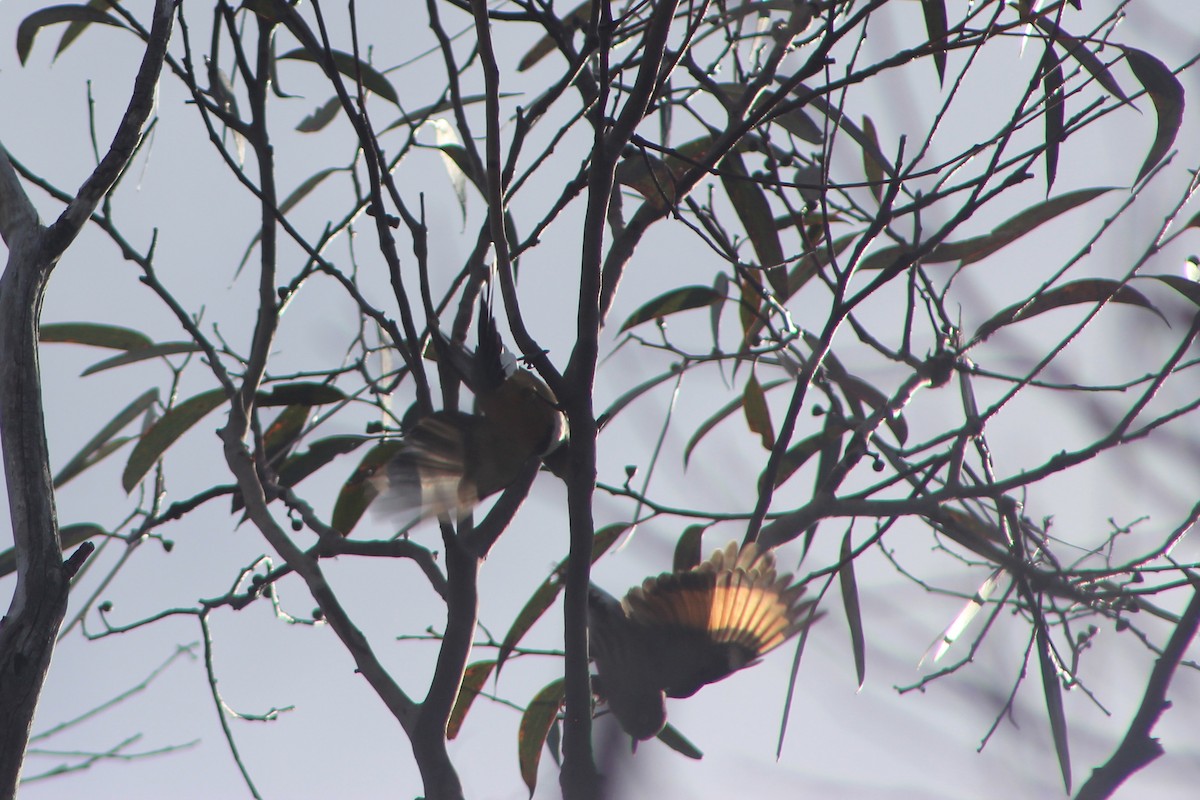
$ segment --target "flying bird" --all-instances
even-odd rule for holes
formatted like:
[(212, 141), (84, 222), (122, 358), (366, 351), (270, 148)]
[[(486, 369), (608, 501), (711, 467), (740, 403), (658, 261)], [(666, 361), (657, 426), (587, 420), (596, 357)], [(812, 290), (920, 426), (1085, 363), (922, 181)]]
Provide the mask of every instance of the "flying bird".
[(421, 516), (465, 516), (480, 501), (512, 484), (530, 460), (547, 456), (568, 439), (567, 421), (553, 392), (539, 377), (519, 366), (516, 359), (504, 348), (488, 305), (481, 301), (477, 325), (478, 347), (473, 354), (444, 340), (440, 350), (475, 396), (475, 413), (442, 410), (422, 417), (404, 434), (399, 452), (371, 479), (378, 493), (375, 507), (386, 515), (418, 511)]
[(751, 543), (739, 549), (735, 541), (692, 569), (658, 575), (629, 591), (622, 602), (593, 585), (589, 593), (589, 626), (591, 655), (597, 668), (596, 689), (623, 729), (637, 741), (657, 736), (666, 723), (665, 697), (682, 698), (759, 661), (761, 657), (808, 627), (817, 616), (813, 612), (814, 601), (803, 600), (804, 586), (792, 584), (792, 575), (776, 573), (774, 556)]

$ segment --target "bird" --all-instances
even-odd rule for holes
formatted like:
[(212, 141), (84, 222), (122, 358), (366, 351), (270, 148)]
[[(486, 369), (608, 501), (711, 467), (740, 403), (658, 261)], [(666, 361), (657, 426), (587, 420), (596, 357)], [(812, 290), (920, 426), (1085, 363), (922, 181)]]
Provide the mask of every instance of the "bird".
[(465, 517), (480, 501), (514, 483), (531, 459), (546, 457), (569, 439), (567, 420), (553, 391), (538, 376), (519, 366), (516, 359), (503, 346), (489, 303), (481, 299), (477, 324), (478, 345), (474, 353), (450, 343), (439, 331), (438, 355), (443, 356), (475, 396), (475, 413), (447, 410), (437, 411), (419, 418), (404, 434), (397, 452), (371, 479), (377, 495), (374, 501), (376, 511), (390, 516), (417, 511), (421, 517), (438, 516)]
[(792, 574), (777, 574), (774, 555), (750, 542), (740, 548), (732, 542), (692, 569), (660, 574), (631, 589), (621, 601), (592, 584), (588, 592), (590, 652), (597, 671), (593, 686), (623, 730), (637, 742), (656, 736), (666, 724), (665, 698), (689, 698), (701, 688), (757, 663), (766, 654), (805, 629), (817, 618), (813, 601), (803, 599), (804, 586), (793, 583)]

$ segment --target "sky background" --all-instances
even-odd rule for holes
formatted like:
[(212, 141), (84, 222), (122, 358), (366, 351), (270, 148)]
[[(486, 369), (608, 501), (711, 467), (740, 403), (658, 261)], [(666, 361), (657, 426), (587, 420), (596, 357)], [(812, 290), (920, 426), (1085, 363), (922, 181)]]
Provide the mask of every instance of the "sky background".
[[(1062, 797), (1035, 664), (1009, 718), (976, 754), (1020, 669), (1028, 626), (1003, 614), (969, 667), (918, 692), (898, 693), (931, 670), (920, 657), (962, 606), (962, 600), (921, 590), (872, 550), (856, 566), (869, 647), (866, 684), (857, 690), (848, 635), (835, 589), (805, 652), (783, 755), (774, 756), (792, 651), (786, 646), (752, 669), (667, 706), (671, 722), (706, 754), (695, 763), (652, 741), (616, 769), (632, 798), (762, 797), (889, 798)], [(421, 785), (405, 738), (327, 627), (283, 624), (262, 601), (240, 612), (219, 611), (211, 619), (219, 691), (230, 708), (250, 715), (288, 707), (274, 722), (233, 722), (237, 745), (264, 797), (417, 797)], [(82, 774), (28, 784), (20, 797), (232, 798), (247, 794), (223, 741), (206, 678), (195, 617), (185, 615), (91, 642), (75, 624), (57, 650), (34, 729), (44, 731), (136, 685), (181, 647), (191, 647), (143, 692), (40, 746), (57, 751), (103, 751), (137, 734), (131, 753), (196, 743), (159, 757), (97, 764)], [(244, 350), (256, 306), (253, 267), (236, 279), (235, 269), (256, 228), (256, 202), (229, 179), (176, 79), (163, 77), (157, 130), (130, 170), (115, 205), (116, 218), (134, 245), (145, 249), (157, 229), (159, 275), (186, 306)], [(11, 47), (18, 22), (43, 3), (0, 2), (0, 82), (0, 141), (18, 159), (61, 188), (74, 190), (92, 166), (86, 90), (89, 78), (102, 145), (123, 109), (141, 51), (127, 33), (98, 26), (52, 63), (60, 28), (43, 30), (24, 68)], [(1071, 536), (1148, 516), (1133, 533), (1157, 542), (1195, 501), (1200, 470), (1194, 440), (1176, 430), (1041, 484), (1026, 498), (1026, 513)], [(74, 607), (98, 590), (120, 624), (227, 593), (236, 573), (270, 551), (250, 525), (236, 529), (220, 501), (161, 531), (174, 548), (149, 540), (133, 550), (110, 586), (99, 585), (124, 555), (118, 542), (99, 554), (73, 595)], [(764, 454), (739, 420), (730, 420), (700, 446), (685, 474), (676, 467), (690, 431), (730, 398), (716, 373), (687, 378), (650, 491), (661, 503), (743, 511), (751, 507)], [(322, 566), (347, 608), (406, 690), (421, 698), (437, 645), (394, 638), (441, 624), (435, 596), (410, 562), (344, 558)], [(133, 327), (162, 342), (186, 337), (107, 239), (88, 228), (63, 259), (51, 281), (43, 321), (92, 321)], [(48, 434), (54, 465), (63, 464), (126, 403), (168, 375), (158, 361), (79, 377), (110, 351), (50, 344), (42, 349)], [(499, 639), (530, 594), (566, 551), (565, 490), (544, 475), (483, 568), (480, 621)], [(1139, 701), (1153, 656), (1108, 625), (1081, 674), (1109, 714), (1075, 691), (1065, 695), (1076, 786), (1113, 751)], [(1128, 195), (1119, 190), (960, 276), (957, 294), (965, 324), (976, 326), (1067, 258)], [(1172, 330), (1138, 309), (1112, 309), (1059, 361), (1057, 379), (1095, 380), (1140, 374), (1175, 342), (1191, 308), (1165, 291), (1148, 290), (1174, 325)], [(522, 305), (554, 362), (564, 364), (575, 323), (572, 305), (581, 203), (575, 203), (522, 262)], [(988, 429), (1003, 475), (1097, 436), (1113, 409), (1028, 393)], [(335, 288), (316, 279), (285, 314), (272, 373), (337, 366), (359, 325), (357, 311)], [(470, 798), (523, 798), (516, 757), (517, 711), (479, 698), (451, 751)], [(1153, 134), (1151, 107), (1144, 101), (1065, 147), (1056, 190), (1131, 184)], [(284, 134), (329, 96), (314, 66), (295, 62), (281, 69), (282, 88), (301, 97), (272, 104), (279, 132), (275, 145), (284, 194), (320, 168), (348, 162), (348, 125), (310, 136)], [(1118, 797), (1189, 798), (1200, 776), (1200, 742), (1193, 722), (1200, 699), (1197, 671), (1183, 669), (1172, 686), (1173, 708), (1154, 731), (1169, 755), (1128, 782)], [(435, 282), (447, 283), (467, 257), (484, 208), (471, 194), (465, 224), (437, 152), (412, 153), (398, 173), (407, 192), (425, 192)], [(1088, 273), (1120, 276), (1143, 248), (1200, 158), (1200, 118), (1188, 111), (1171, 174), (1093, 248)], [(635, 257), (611, 318), (619, 323), (648, 298), (674, 286), (711, 281), (712, 255), (694, 239), (660, 225)], [(990, 115), (1024, 86), (1027, 64), (1009, 81), (1020, 40), (988, 47), (939, 146), (947, 153), (989, 130)], [(1200, 49), (1200, 23), (1187, 0), (1132, 2), (1116, 40), (1149, 49), (1173, 67)], [(934, 107), (929, 63), (881, 79), (855, 98), (887, 143), (920, 128)], [(620, 484), (627, 463), (646, 467), (670, 397), (665, 388), (613, 423), (600, 443), (600, 480)], [(60, 522), (118, 526), (132, 506), (118, 484), (127, 450), (73, 481), (58, 496)], [(667, 567), (683, 522), (673, 520), (642, 525), (628, 547), (597, 565), (595, 582), (616, 593)], [(169, 500), (178, 500), (229, 477), (213, 432), (223, 420), (215, 413), (167, 455)], [(940, 587), (970, 594), (986, 576), (937, 557), (921, 527), (911, 523), (888, 534), (895, 559)], [(400, 63), (428, 49), (430, 34), (396, 4), (362, 8), (361, 30), (381, 31), (376, 64)], [(626, 345), (599, 371), (597, 408), (666, 368), (669, 357)], [(1025, 326), (982, 351), (992, 365), (1019, 364), (1077, 317)], [(522, 704), (561, 670), (556, 657), (527, 657), (505, 666), (497, 691)], [(294, 211), (296, 225), (313, 237), (350, 201), (349, 189), (330, 180)], [(390, 77), (414, 108), (441, 84), (441, 61), (428, 58)], [(936, 431), (957, 397), (926, 391), (907, 412), (914, 442)], [(919, 22), (915, 3), (896, 3), (895, 26), (875, 25), (865, 55), (893, 52)], [(351, 456), (304, 484), (305, 498), (325, 514), (357, 458)], [(381, 261), (368, 235), (356, 243), (365, 294), (390, 310)], [(506, 70), (504, 88), (526, 103), (562, 67), (553, 57), (525, 75)], [(1040, 175), (1003, 207), (961, 232), (985, 231), (1046, 192)], [(300, 618), (310, 615), (314, 602), (298, 581), (278, 585), (283, 608)], [(829, 564), (846, 528), (835, 521), (823, 529), (807, 564)], [(556, 606), (523, 644), (560, 648), (561, 619)], [(499, 41), (501, 62), (513, 66), (537, 36), (528, 26)], [(903, 377), (891, 364), (855, 360), (855, 374), (893, 388)], [(703, 350), (707, 319), (673, 319), (671, 334)], [(597, 494), (597, 524), (628, 520), (631, 505)], [(181, 398), (212, 388), (211, 376), (197, 363), (182, 375)], [(777, 495), (776, 509), (801, 505), (812, 482), (797, 477)], [(1164, 251), (1152, 272), (1178, 272), (1195, 239)], [(525, 189), (530, 218), (557, 195), (550, 181)], [(791, 310), (800, 324), (820, 325), (824, 307), (799, 299)], [(581, 131), (565, 140), (557, 157), (565, 171), (576, 168)], [(319, 434), (361, 433), (362, 418), (337, 416)], [(705, 535), (706, 552), (741, 534), (737, 525), (720, 525)], [(1163, 406), (1200, 389), (1187, 374), (1164, 391)], [(557, 775), (545, 757), (537, 797), (557, 797)], [(31, 755), (27, 777), (71, 759)], [(30, 187), (45, 222), (57, 216), (58, 205)], [(207, 19), (190, 18), (195, 43), (207, 42)], [(1175, 557), (1197, 561), (1196, 542), (1185, 539)], [(289, 271), (303, 263), (293, 245), (280, 254)], [(619, 341), (612, 323), (601, 338), (605, 357)], [(1192, 69), (1179, 76), (1192, 99), (1200, 87)], [(377, 128), (396, 113), (380, 104), (372, 107)], [(12, 543), (7, 514), (0, 521), (0, 550)], [(426, 524), (414, 536), (433, 547), (437, 534)], [(466, 17), (446, 11), (448, 28), (459, 31)], [(332, 253), (347, 264), (344, 241)], [(93, 610), (86, 629), (100, 630)]]

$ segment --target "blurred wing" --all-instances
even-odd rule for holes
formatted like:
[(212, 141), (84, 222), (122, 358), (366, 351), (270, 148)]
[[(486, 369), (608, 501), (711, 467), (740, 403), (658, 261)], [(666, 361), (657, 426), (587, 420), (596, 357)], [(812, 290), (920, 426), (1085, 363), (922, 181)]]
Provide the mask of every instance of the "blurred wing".
[(688, 697), (707, 683), (712, 683), (756, 662), (759, 658), (805, 628), (811, 621), (811, 602), (802, 600), (803, 587), (791, 585), (792, 575), (777, 576), (772, 554), (759, 552), (753, 544), (740, 549), (733, 543), (690, 571), (663, 574), (630, 591), (623, 604), (631, 621), (648, 632), (650, 640), (663, 642), (657, 667), (667, 697)]
[(473, 481), (465, 479), (468, 446), (476, 425), (476, 418), (464, 413), (442, 411), (423, 417), (403, 439), (403, 447), (374, 480), (380, 493), (373, 505), (377, 512), (387, 515), (399, 515), (417, 511), (420, 516), (441, 515), (463, 516), (479, 501)]

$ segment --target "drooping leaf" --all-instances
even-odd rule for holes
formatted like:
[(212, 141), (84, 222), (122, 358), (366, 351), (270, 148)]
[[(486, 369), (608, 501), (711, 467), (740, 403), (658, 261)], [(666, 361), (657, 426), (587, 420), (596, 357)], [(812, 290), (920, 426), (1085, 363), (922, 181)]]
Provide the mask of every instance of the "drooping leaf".
[(120, 350), (136, 350), (150, 347), (154, 344), (151, 339), (140, 332), (124, 327), (91, 323), (53, 323), (41, 325), (39, 338), (42, 343), (73, 343)]
[(719, 350), (719, 343), (720, 323), (724, 301), (728, 295), (729, 280), (726, 272), (720, 271), (714, 279), (713, 292), (722, 299), (710, 305), (710, 325), (714, 351)]
[(648, 321), (665, 317), (683, 311), (710, 306), (724, 300), (724, 296), (707, 286), (696, 285), (680, 287), (669, 291), (645, 303), (625, 320), (618, 332), (623, 332), (635, 326)]
[[(498, 651), (496, 662), (497, 674), (515, 647), (541, 616), (554, 602), (562, 588), (562, 575), (566, 568), (568, 560), (564, 558), (533, 594), (519, 613), (504, 638)], [(594, 535), (592, 546), (591, 560), (594, 564), (618, 539), (631, 526), (627, 523), (616, 523), (603, 528)]]
[(720, 161), (722, 185), (751, 242), (760, 265), (764, 268), (773, 290), (779, 294), (787, 291), (787, 271), (783, 265), (784, 255), (778, 232), (775, 227), (769, 202), (761, 186), (751, 179), (740, 154), (732, 151)]
[(1152, 278), (1166, 284), (1198, 306), (1200, 306), (1200, 283), (1194, 281), (1182, 276), (1168, 275), (1158, 275), (1140, 276), (1143, 277)]
[(537, 784), (537, 774), (542, 748), (552, 725), (562, 705), (564, 690), (564, 682), (561, 678), (552, 682), (539, 691), (531, 701), (521, 718), (518, 733), (518, 756), (521, 775), (532, 796)]
[(882, 201), (884, 175), (884, 169), (877, 159), (876, 154), (882, 152), (878, 144), (878, 136), (873, 122), (870, 117), (864, 115), (862, 128), (865, 137), (873, 143), (873, 147), (861, 149), (864, 172), (869, 184), (869, 188), (877, 203)]
[(297, 405), (315, 406), (341, 402), (347, 399), (346, 395), (340, 390), (330, 384), (310, 382), (295, 382), (291, 383), (274, 384), (269, 391), (256, 394), (256, 403), (261, 407)]
[[(159, 394), (157, 388), (152, 388), (141, 395), (124, 408), (81, 448), (79, 452), (66, 463), (54, 477), (54, 488), (60, 488), (76, 476), (95, 464), (127, 442), (129, 438), (112, 439), (124, 428), (158, 400)], [(115, 445), (108, 447), (114, 441), (118, 441)]]
[(1065, 98), (1063, 92), (1064, 77), (1061, 65), (1051, 45), (1046, 44), (1040, 67), (1045, 107), (1045, 146), (1047, 193), (1048, 195), (1056, 177), (1059, 158), (1060, 144), (1065, 138)]
[(214, 389), (189, 398), (166, 412), (139, 440), (130, 456), (122, 476), (122, 485), (127, 493), (132, 491), (172, 444), (206, 415), (224, 403), (227, 399), (223, 389)]
[(779, 487), (804, 465), (809, 458), (819, 452), (829, 444), (827, 433), (823, 432), (807, 437), (787, 450), (782, 457), (775, 479), (775, 488)]
[(857, 689), (861, 690), (865, 681), (865, 639), (852, 556), (853, 549), (852, 545), (851, 532), (848, 530), (843, 539), (840, 557), (839, 578), (845, 611), (849, 628), (857, 678)]
[[(688, 463), (692, 452), (704, 437), (718, 424), (738, 410), (744, 403), (743, 396), (738, 396), (720, 409), (701, 424), (686, 444), (683, 456), (685, 467)], [(764, 392), (769, 391), (786, 382), (783, 378), (769, 382), (761, 387)]]
[[(543, 58), (556, 49), (556, 41), (548, 34), (539, 39), (522, 57), (518, 63), (517, 70), (521, 73), (531, 68)], [(568, 33), (580, 28), (591, 19), (592, 0), (586, 0), (561, 19), (562, 25)]]
[(1071, 792), (1072, 781), (1067, 727), (1062, 699), (1062, 690), (1054, 660), (1044, 618), (1039, 614), (1035, 621), (1037, 649), (1042, 683), (1047, 706), (1048, 717), (1062, 776), (1067, 794)]
[[(852, 375), (846, 374), (841, 374), (835, 377), (836, 382), (847, 398), (851, 402), (858, 408), (860, 403), (864, 403), (871, 407), (873, 411), (877, 412), (887, 406), (888, 398), (884, 393), (865, 381)], [(894, 415), (888, 414), (884, 420), (895, 436), (899, 444), (903, 445), (906, 441), (908, 433), (907, 424), (902, 415)]]
[[(945, 242), (937, 246), (922, 259), (926, 263), (943, 263), (959, 261), (964, 267), (986, 258), (1047, 222), (1096, 198), (1114, 190), (1110, 188), (1094, 188), (1065, 193), (1035, 205), (1013, 216), (987, 234), (956, 242)], [(910, 248), (899, 246), (889, 246), (873, 253), (862, 260), (858, 267), (863, 270), (883, 269), (890, 266)]]
[(294, 486), (338, 456), (351, 452), (367, 442), (376, 440), (367, 437), (346, 435), (328, 437), (311, 442), (305, 451), (292, 455), (278, 468), (278, 481), (285, 486)]
[(1176, 76), (1159, 59), (1147, 52), (1126, 46), (1123, 50), (1130, 69), (1149, 95), (1155, 107), (1157, 118), (1157, 130), (1155, 139), (1139, 171), (1136, 182), (1140, 182), (1161, 160), (1173, 145), (1182, 123), (1185, 103), (1185, 95), (1183, 87)]
[(702, 559), (702, 535), (710, 525), (692, 525), (685, 529), (676, 544), (673, 557), (673, 572), (683, 572), (689, 570), (698, 565)]
[(1034, 18), (1035, 24), (1049, 35), (1069, 56), (1077, 61), (1107, 91), (1122, 102), (1127, 103), (1128, 99), (1109, 70), (1089, 48), (1087, 42), (1063, 31), (1055, 22), (1040, 15)]
[(814, 110), (824, 115), (853, 139), (865, 151), (872, 151), (872, 155), (885, 170), (889, 178), (893, 176), (894, 170), (885, 156), (878, 149), (878, 145), (867, 137), (862, 129), (848, 116), (842, 112), (839, 108), (824, 97), (822, 92), (814, 92), (802, 82), (794, 88), (792, 93), (804, 99), (806, 109), (810, 107)]
[[(55, 51), (55, 60), (91, 25), (92, 20), (74, 20), (68, 24), (61, 37)], [(87, 7), (101, 11), (106, 11), (110, 6), (109, 0), (89, 0)]]
[[(88, 539), (109, 535), (107, 531), (92, 522), (64, 526), (59, 529), (59, 536), (61, 548), (64, 554), (81, 544)], [(15, 546), (0, 553), (0, 579), (15, 572), (17, 567), (17, 552)]]
[(670, 724), (666, 724), (661, 731), (657, 734), (657, 738), (664, 744), (673, 750), (690, 759), (699, 760), (703, 759), (703, 753)]
[[(330, 175), (337, 172), (347, 171), (342, 167), (322, 169), (305, 180), (283, 200), (279, 207), (280, 213), (286, 213), (296, 206), (303, 199), (320, 185)], [(241, 273), (252, 254), (256, 245), (261, 239), (261, 229), (252, 236), (234, 273), (235, 280)]]
[(679, 366), (674, 364), (670, 370), (652, 378), (627, 391), (619, 397), (600, 415), (599, 419), (610, 421), (627, 407), (632, 402), (647, 392), (667, 381), (676, 380)]
[(165, 356), (185, 353), (198, 352), (202, 349), (193, 342), (185, 342), (181, 341), (156, 344), (136, 350), (130, 350), (120, 355), (96, 363), (82, 372), (81, 377), (98, 373), (113, 368)]
[[(311, 133), (320, 131), (336, 118), (341, 108), (341, 99), (335, 95), (329, 99), (297, 124), (295, 131), (303, 133)], [(331, 169), (323, 172), (330, 172), (335, 170)]]
[(401, 441), (393, 439), (381, 442), (366, 453), (354, 471), (340, 490), (331, 518), (331, 527), (342, 535), (347, 536), (351, 533), (370, 503), (377, 496), (378, 491), (371, 479), (399, 450), (402, 445)]
[(459, 692), (447, 723), (446, 738), (452, 740), (456, 738), (468, 712), (475, 698), (480, 694), (496, 663), (494, 660), (486, 660), (467, 665)]
[[(352, 81), (357, 82), (361, 74), (362, 85), (367, 89), (394, 104), (399, 105), (398, 96), (394, 88), (385, 76), (368, 64), (356, 59), (349, 53), (333, 50), (331, 54), (335, 69)], [(279, 60), (295, 60), (311, 62), (320, 65), (323, 60), (322, 56), (302, 47), (288, 52), (278, 57)]]
[(1166, 319), (1150, 301), (1138, 291), (1115, 280), (1095, 278), (1079, 280), (1042, 292), (1028, 301), (1010, 306), (997, 314), (980, 326), (976, 334), (977, 339), (985, 339), (1001, 327), (1024, 320), (1048, 311), (1066, 306), (1087, 303), (1111, 302), (1131, 305), (1148, 309), (1166, 323)]
[[(37, 34), (41, 28), (51, 25), (66, 22), (81, 24), (99, 23), (124, 28), (123, 22), (92, 5), (57, 5), (37, 10), (26, 16), (17, 27), (16, 47), (20, 63), (25, 65)], [(70, 43), (64, 36), (55, 55), (61, 52)]]
[(749, 429), (759, 435), (763, 448), (770, 451), (773, 447), (775, 442), (775, 436), (771, 420), (769, 407), (766, 402), (764, 389), (757, 379), (756, 374), (752, 371), (743, 393), (743, 408)]
[(947, 59), (946, 47), (947, 31), (947, 14), (944, 0), (922, 0), (922, 4), (928, 40), (932, 44), (941, 46), (933, 54), (934, 62), (940, 84), (944, 84)]

